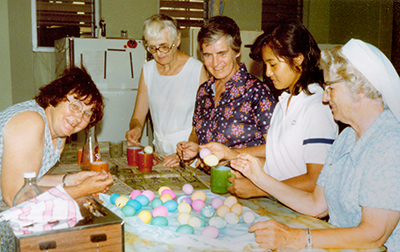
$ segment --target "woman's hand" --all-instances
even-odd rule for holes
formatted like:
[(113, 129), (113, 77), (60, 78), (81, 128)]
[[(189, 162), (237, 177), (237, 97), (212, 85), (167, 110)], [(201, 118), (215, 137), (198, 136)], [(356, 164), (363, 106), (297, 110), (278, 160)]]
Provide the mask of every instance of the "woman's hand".
[(258, 177), (261, 173), (264, 173), (263, 168), (261, 161), (257, 158), (249, 154), (239, 154), (236, 159), (232, 160), (230, 163), (231, 167), (239, 172), (251, 180), (253, 180)]
[(142, 132), (142, 128), (138, 125), (135, 126), (135, 127), (130, 130), (126, 132), (127, 146), (133, 146), (140, 145), (140, 141), (139, 140), (141, 136)]
[(274, 220), (267, 221), (259, 222), (249, 227), (249, 232), (254, 232), (256, 241), (261, 248), (269, 249), (290, 248), (298, 248), (305, 247), (306, 243), (306, 234), (305, 230), (291, 228)]
[[(113, 179), (110, 173), (107, 173), (103, 171), (101, 172), (80, 172), (76, 174), (68, 175), (66, 179), (66, 185), (65, 189), (70, 196), (74, 199), (93, 194), (105, 193), (113, 183)], [(69, 181), (69, 176), (72, 176), (71, 181)], [(74, 184), (72, 186), (68, 183), (71, 182)]]
[(211, 142), (209, 143), (208, 143), (199, 147), (201, 151), (201, 149), (206, 148), (210, 149), (211, 152), (218, 157), (219, 160), (230, 160), (236, 158), (236, 157), (239, 153), (220, 143), (215, 142)]
[(178, 153), (174, 153), (165, 157), (162, 165), (165, 167), (171, 167), (171, 168), (179, 166), (180, 159), (178, 155), (176, 154)]
[(256, 197), (269, 196), (269, 194), (262, 190), (253, 183), (247, 178), (243, 177), (241, 173), (233, 170), (231, 172), (235, 175), (234, 177), (230, 177), (229, 176), (228, 181), (234, 185), (228, 187), (228, 192), (241, 198), (249, 198)]
[(180, 157), (186, 162), (187, 161), (191, 161), (196, 158), (199, 152), (199, 145), (196, 143), (189, 141), (182, 141), (177, 144), (177, 148), (176, 150), (178, 155), (184, 155)]

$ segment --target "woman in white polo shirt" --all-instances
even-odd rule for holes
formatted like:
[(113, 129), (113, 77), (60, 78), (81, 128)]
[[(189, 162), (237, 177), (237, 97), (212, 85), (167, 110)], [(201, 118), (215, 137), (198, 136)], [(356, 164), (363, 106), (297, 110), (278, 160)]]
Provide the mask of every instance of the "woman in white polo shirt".
[[(266, 76), (270, 78), (276, 89), (283, 91), (275, 108), (267, 135), (266, 148), (266, 160), (258, 159), (263, 163), (265, 172), (278, 180), (294, 187), (307, 191), (313, 191), (326, 158), (328, 151), (338, 134), (338, 127), (334, 120), (328, 105), (322, 103), (323, 90), (321, 86), (323, 82), (323, 74), (319, 68), (320, 50), (312, 35), (302, 24), (295, 21), (288, 21), (274, 26), (258, 37), (252, 47), (251, 57), (255, 60), (262, 60), (266, 66)], [(243, 198), (265, 196), (269, 194), (236, 172), (236, 177), (230, 179), (233, 185), (228, 188), (229, 192)], [(203, 146), (209, 148), (221, 159), (235, 159), (238, 153), (213, 143)]]

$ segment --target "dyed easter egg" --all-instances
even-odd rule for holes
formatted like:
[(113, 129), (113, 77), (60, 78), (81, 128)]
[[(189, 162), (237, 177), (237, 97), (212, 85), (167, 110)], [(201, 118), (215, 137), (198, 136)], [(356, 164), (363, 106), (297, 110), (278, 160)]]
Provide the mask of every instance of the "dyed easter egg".
[(115, 205), (115, 201), (120, 195), (117, 193), (113, 193), (110, 197), (110, 202)]
[(185, 202), (181, 202), (178, 206), (178, 211), (179, 213), (183, 213), (185, 212), (190, 213), (192, 209), (190, 205), (189, 204)]
[(168, 219), (166, 217), (162, 216), (157, 216), (153, 218), (152, 217), (151, 224), (151, 225), (158, 226), (168, 226)]
[(196, 191), (198, 192), (194, 192), (191, 197), (192, 201), (196, 201), (194, 200), (199, 199), (203, 201), (203, 202), (206, 201), (207, 197), (205, 193), (206, 192), (200, 191)]
[(236, 213), (232, 212), (227, 212), (224, 217), (228, 224), (237, 224), (239, 221), (239, 217)]
[(192, 202), (192, 206), (193, 210), (196, 210), (194, 211), (200, 212), (202, 210), (205, 205), (204, 201), (201, 200), (201, 199), (197, 199)]
[(149, 198), (148, 198), (144, 195), (139, 195), (137, 196), (136, 196), (135, 200), (139, 201), (142, 205), (144, 207), (148, 205), (150, 201)]
[(219, 161), (218, 157), (215, 155), (213, 154), (209, 154), (211, 155), (207, 155), (203, 160), (206, 165), (212, 167), (218, 165)]
[(210, 226), (214, 226), (220, 229), (225, 228), (227, 224), (226, 220), (225, 219), (218, 216), (212, 216), (214, 217), (210, 218), (209, 223)]
[(204, 148), (200, 150), (199, 154), (201, 159), (204, 159), (206, 156), (211, 154), (211, 153), (210, 149), (206, 148)]
[(187, 195), (191, 195), (193, 193), (194, 189), (192, 185), (190, 184), (185, 184), (182, 188), (183, 193)]
[(229, 208), (234, 204), (238, 202), (236, 197), (234, 196), (231, 196), (227, 197), (224, 201), (224, 205), (228, 206)]
[(208, 206), (204, 206), (201, 211), (201, 215), (204, 217), (208, 218), (212, 217), (215, 213), (215, 209), (210, 205), (206, 205)]
[(244, 222), (247, 224), (250, 224), (254, 222), (255, 220), (255, 214), (250, 210), (248, 210), (244, 212), (242, 217)]
[(136, 211), (140, 210), (142, 207), (142, 205), (139, 201), (135, 200), (130, 200), (125, 204), (128, 205), (129, 205), (135, 208)]
[(159, 216), (163, 216), (166, 217), (168, 213), (168, 209), (164, 206), (162, 205), (160, 206), (159, 206), (153, 209), (152, 214), (153, 217)]
[(169, 193), (172, 197), (172, 199), (175, 199), (175, 195), (176, 196), (174, 192), (170, 189), (166, 189), (161, 192), (161, 196), (166, 193)]
[(152, 219), (151, 214), (149, 211), (145, 210), (141, 211), (138, 215), (138, 217), (145, 223), (149, 223), (151, 220)]
[(126, 217), (130, 217), (135, 215), (136, 211), (134, 207), (129, 205), (125, 205), (125, 206), (121, 208), (121, 210)]
[(179, 224), (181, 225), (188, 224), (188, 222), (191, 217), (192, 216), (188, 213), (184, 212), (184, 213), (179, 214), (178, 219)]
[(171, 188), (166, 186), (163, 186), (158, 189), (158, 194), (161, 196), (162, 191), (166, 189), (170, 189), (171, 191)]
[(126, 204), (129, 200), (129, 198), (125, 196), (119, 196), (115, 201), (115, 205), (121, 208), (126, 205)]
[(172, 194), (166, 193), (162, 195), (161, 194), (160, 198), (162, 201), (164, 203), (169, 200), (172, 200), (173, 199), (171, 195)]
[(231, 212), (235, 212), (239, 217), (242, 214), (243, 210), (243, 208), (241, 204), (240, 203), (236, 203), (232, 205), (230, 209)]
[(212, 205), (214, 209), (218, 209), (222, 204), (223, 206), (223, 202), (224, 202), (222, 198), (218, 197), (214, 197), (211, 202), (211, 207)]
[(153, 192), (150, 190), (144, 190), (142, 193), (142, 195), (145, 195), (149, 200), (151, 202), (154, 200), (155, 196), (154, 192)]
[(189, 204), (190, 205), (192, 205), (193, 200), (189, 197), (184, 197), (186, 198), (182, 199), (182, 202), (185, 202)]
[(188, 224), (193, 227), (195, 228), (199, 227), (203, 227), (204, 226), (204, 222), (199, 218), (195, 216), (194, 216), (189, 219), (187, 224)]
[(220, 217), (225, 218), (223, 217), (227, 214), (226, 213), (230, 211), (230, 208), (228, 206), (224, 205), (220, 206), (217, 210), (217, 215)]
[(137, 196), (142, 194), (142, 192), (141, 191), (136, 189), (137, 190), (133, 190), (130, 195), (130, 199), (135, 199), (136, 197)]
[(163, 205), (163, 203), (161, 199), (157, 198), (155, 199), (151, 202), (151, 206), (153, 209), (159, 206)]
[(219, 229), (217, 227), (213, 226), (208, 226), (206, 227), (202, 230), (201, 235), (210, 237), (211, 238), (216, 239), (219, 235)]
[(184, 225), (180, 225), (177, 229), (176, 232), (184, 234), (194, 234), (194, 228), (191, 226), (187, 224), (182, 224)]
[(169, 200), (165, 202), (164, 202), (163, 206), (165, 206), (168, 210), (168, 212), (175, 212), (177, 210), (178, 206), (178, 204), (173, 200)]
[(188, 198), (190, 198), (188, 196), (184, 195), (180, 196), (176, 199), (176, 200), (178, 204), (182, 203), (183, 201), (183, 199)]
[(153, 153), (153, 148), (150, 146), (146, 146), (143, 150), (143, 151), (145, 154), (149, 154)]

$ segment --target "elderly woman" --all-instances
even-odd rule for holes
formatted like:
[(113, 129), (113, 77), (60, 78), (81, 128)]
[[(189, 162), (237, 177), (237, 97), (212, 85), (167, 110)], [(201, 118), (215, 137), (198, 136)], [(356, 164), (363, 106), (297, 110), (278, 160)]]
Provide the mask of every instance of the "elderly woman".
[[(266, 160), (263, 168), (266, 173), (279, 180), (293, 187), (308, 191), (313, 191), (329, 150), (337, 135), (337, 125), (334, 120), (329, 107), (321, 103), (323, 92), (322, 85), (324, 76), (319, 68), (320, 49), (309, 31), (300, 23), (296, 21), (286, 21), (270, 27), (265, 33), (259, 36), (253, 44), (251, 52), (252, 59), (261, 60), (265, 63), (266, 76), (270, 78), (276, 90), (284, 90), (280, 97), (272, 116), (270, 127), (268, 131), (266, 147)], [(243, 198), (266, 196), (269, 194), (238, 174), (229, 180), (234, 184), (228, 188), (229, 192)], [(234, 159), (239, 154), (233, 150), (212, 143), (204, 146), (209, 148), (221, 159)]]
[(197, 89), (208, 77), (203, 64), (199, 61), (180, 51), (178, 48), (181, 42), (181, 36), (176, 21), (168, 16), (162, 14), (158, 14), (151, 17), (145, 21), (143, 29), (143, 34), (147, 45), (147, 49), (152, 55), (154, 59), (146, 63), (143, 67), (139, 82), (139, 88), (135, 106), (130, 125), (130, 130), (125, 134), (129, 145), (140, 145), (139, 140), (141, 136), (146, 116), (150, 108), (150, 113), (154, 128), (154, 145), (157, 152), (163, 155), (170, 155), (164, 159), (164, 166), (176, 166), (179, 162), (175, 152), (177, 143), (188, 138), (191, 132), (191, 126)]
[(1, 184), (0, 199), (4, 200), (7, 205), (11, 205), (14, 196), (24, 183), (23, 173), (30, 171), (36, 172), (39, 186), (44, 187), (53, 187), (63, 182), (66, 191), (72, 198), (76, 198), (95, 193), (104, 192), (113, 181), (111, 174), (92, 172), (82, 172), (66, 175), (52, 175), (46, 174), (56, 163), (59, 159), (67, 137), (84, 129), (95, 125), (102, 119), (104, 105), (102, 96), (89, 75), (84, 69), (73, 68), (65, 71), (64, 75), (40, 89), (39, 95), (33, 100), (13, 105), (0, 113), (0, 156)]
[(248, 155), (240, 155), (239, 159), (231, 162), (232, 167), (250, 179), (255, 184), (275, 197), (284, 204), (302, 213), (319, 217), (329, 214), (331, 223), (338, 228), (309, 230), (290, 228), (275, 221), (259, 222), (249, 228), (249, 232), (255, 232), (256, 240), (262, 247), (270, 249), (288, 247), (300, 248), (304, 247), (362, 249), (376, 248), (385, 245), (389, 251), (400, 251), (400, 230), (398, 223), (400, 216), (400, 192), (399, 188), (400, 174), (400, 101), (398, 97), (400, 90), (400, 80), (389, 60), (376, 47), (358, 40), (352, 39), (346, 45), (323, 52), (321, 65), (324, 71), (325, 87), (323, 101), (329, 103), (335, 119), (350, 125), (338, 137), (331, 149), (314, 191), (310, 192), (301, 191), (288, 186), (272, 178), (264, 172), (255, 158)]
[(269, 87), (247, 72), (245, 65), (237, 62), (240, 55), (241, 41), (240, 30), (236, 23), (231, 18), (223, 16), (217, 16), (207, 20), (199, 32), (198, 37), (198, 44), (204, 60), (204, 64), (212, 76), (209, 80), (200, 86), (197, 96), (193, 122), (193, 129), (189, 141), (182, 142), (177, 145), (178, 153), (183, 153), (184, 160), (193, 160), (199, 152), (199, 146), (211, 142), (218, 142), (237, 151), (250, 153), (256, 156), (265, 156), (265, 140), (271, 116), (275, 105), (275, 101)]

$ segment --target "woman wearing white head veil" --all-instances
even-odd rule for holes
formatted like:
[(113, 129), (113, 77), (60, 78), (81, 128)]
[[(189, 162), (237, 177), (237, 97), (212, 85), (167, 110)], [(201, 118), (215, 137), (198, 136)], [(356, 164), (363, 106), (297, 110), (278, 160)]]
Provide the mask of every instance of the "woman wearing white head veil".
[(314, 191), (310, 193), (290, 187), (268, 176), (254, 157), (242, 153), (239, 159), (231, 162), (231, 166), (250, 179), (255, 184), (272, 195), (284, 204), (301, 213), (318, 217), (330, 216), (329, 222), (338, 227), (330, 229), (300, 229), (290, 228), (275, 221), (259, 222), (250, 227), (248, 231), (255, 232), (256, 240), (262, 247), (272, 249), (288, 247), (300, 248), (305, 247), (359, 249), (375, 248), (385, 245), (389, 251), (400, 251), (400, 229), (398, 225), (400, 217), (400, 101), (400, 79), (389, 60), (375, 47), (359, 40), (352, 39), (345, 46), (327, 50), (322, 52), (321, 66), (324, 70), (325, 88), (323, 101), (329, 103), (335, 119), (350, 125), (338, 137), (331, 149)]

